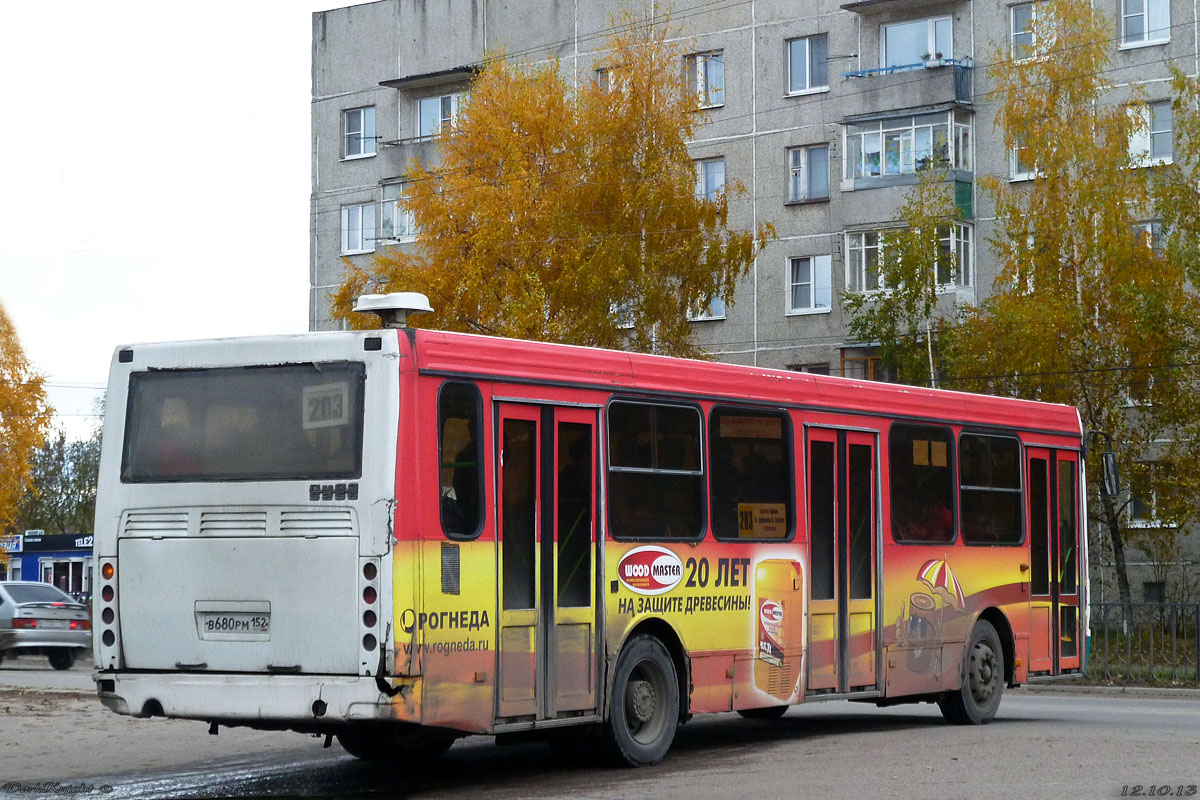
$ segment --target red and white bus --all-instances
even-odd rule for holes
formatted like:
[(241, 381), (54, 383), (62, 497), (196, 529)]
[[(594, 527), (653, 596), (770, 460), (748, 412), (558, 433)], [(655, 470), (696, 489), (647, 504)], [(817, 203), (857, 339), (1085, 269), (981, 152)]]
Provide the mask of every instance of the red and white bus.
[(94, 648), (99, 696), (118, 713), (335, 735), (347, 751), (362, 757), (432, 756), (467, 734), (526, 734), (564, 743), (580, 735), (603, 735), (620, 761), (650, 764), (664, 757), (678, 725), (698, 713), (736, 711), (755, 718), (779, 716), (792, 704), (837, 698), (886, 704), (934, 700), (953, 723), (986, 723), (996, 714), (1003, 690), (1036, 675), (1070, 673), (1084, 668), (1087, 596), (1083, 430), (1075, 408), (799, 373), (444, 332), (388, 329), (121, 347), (113, 356), (95, 533), (98, 579)]

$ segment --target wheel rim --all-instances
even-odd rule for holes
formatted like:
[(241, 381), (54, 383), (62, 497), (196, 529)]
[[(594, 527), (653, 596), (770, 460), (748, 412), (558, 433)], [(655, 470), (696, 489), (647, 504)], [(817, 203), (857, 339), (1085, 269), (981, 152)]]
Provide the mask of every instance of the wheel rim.
[(641, 661), (633, 669), (627, 682), (624, 701), (626, 722), (632, 738), (642, 744), (652, 744), (661, 734), (666, 724), (666, 707), (667, 689), (665, 677), (657, 665), (650, 661)]
[(976, 704), (980, 706), (988, 705), (999, 689), (1000, 667), (996, 652), (987, 642), (982, 641), (975, 644), (972, 657), (969, 675), (969, 682), (971, 695)]

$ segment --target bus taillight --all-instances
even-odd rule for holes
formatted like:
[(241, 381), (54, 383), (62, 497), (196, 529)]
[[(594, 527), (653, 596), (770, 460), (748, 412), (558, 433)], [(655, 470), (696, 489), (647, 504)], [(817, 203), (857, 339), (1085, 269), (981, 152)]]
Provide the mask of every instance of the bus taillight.
[(372, 586), (366, 586), (363, 591), (363, 599), (366, 604), (374, 604), (377, 598), (377, 594), (376, 589)]

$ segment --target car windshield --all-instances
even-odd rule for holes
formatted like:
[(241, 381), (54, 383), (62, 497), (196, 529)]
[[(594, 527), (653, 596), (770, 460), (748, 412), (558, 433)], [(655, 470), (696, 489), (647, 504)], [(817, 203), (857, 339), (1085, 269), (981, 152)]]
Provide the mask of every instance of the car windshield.
[(76, 601), (52, 585), (32, 583), (26, 584), (11, 584), (4, 584), (5, 590), (16, 604), (37, 603), (65, 603), (76, 605)]

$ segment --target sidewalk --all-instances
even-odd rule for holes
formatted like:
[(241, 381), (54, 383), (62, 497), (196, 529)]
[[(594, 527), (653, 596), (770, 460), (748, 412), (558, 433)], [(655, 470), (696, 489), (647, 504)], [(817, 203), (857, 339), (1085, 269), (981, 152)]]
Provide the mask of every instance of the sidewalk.
[(1071, 681), (1056, 680), (1024, 684), (1016, 690), (1008, 690), (1025, 693), (1104, 695), (1117, 696), (1155, 698), (1174, 698), (1186, 700), (1200, 700), (1200, 688), (1190, 687), (1109, 686), (1079, 683)]

